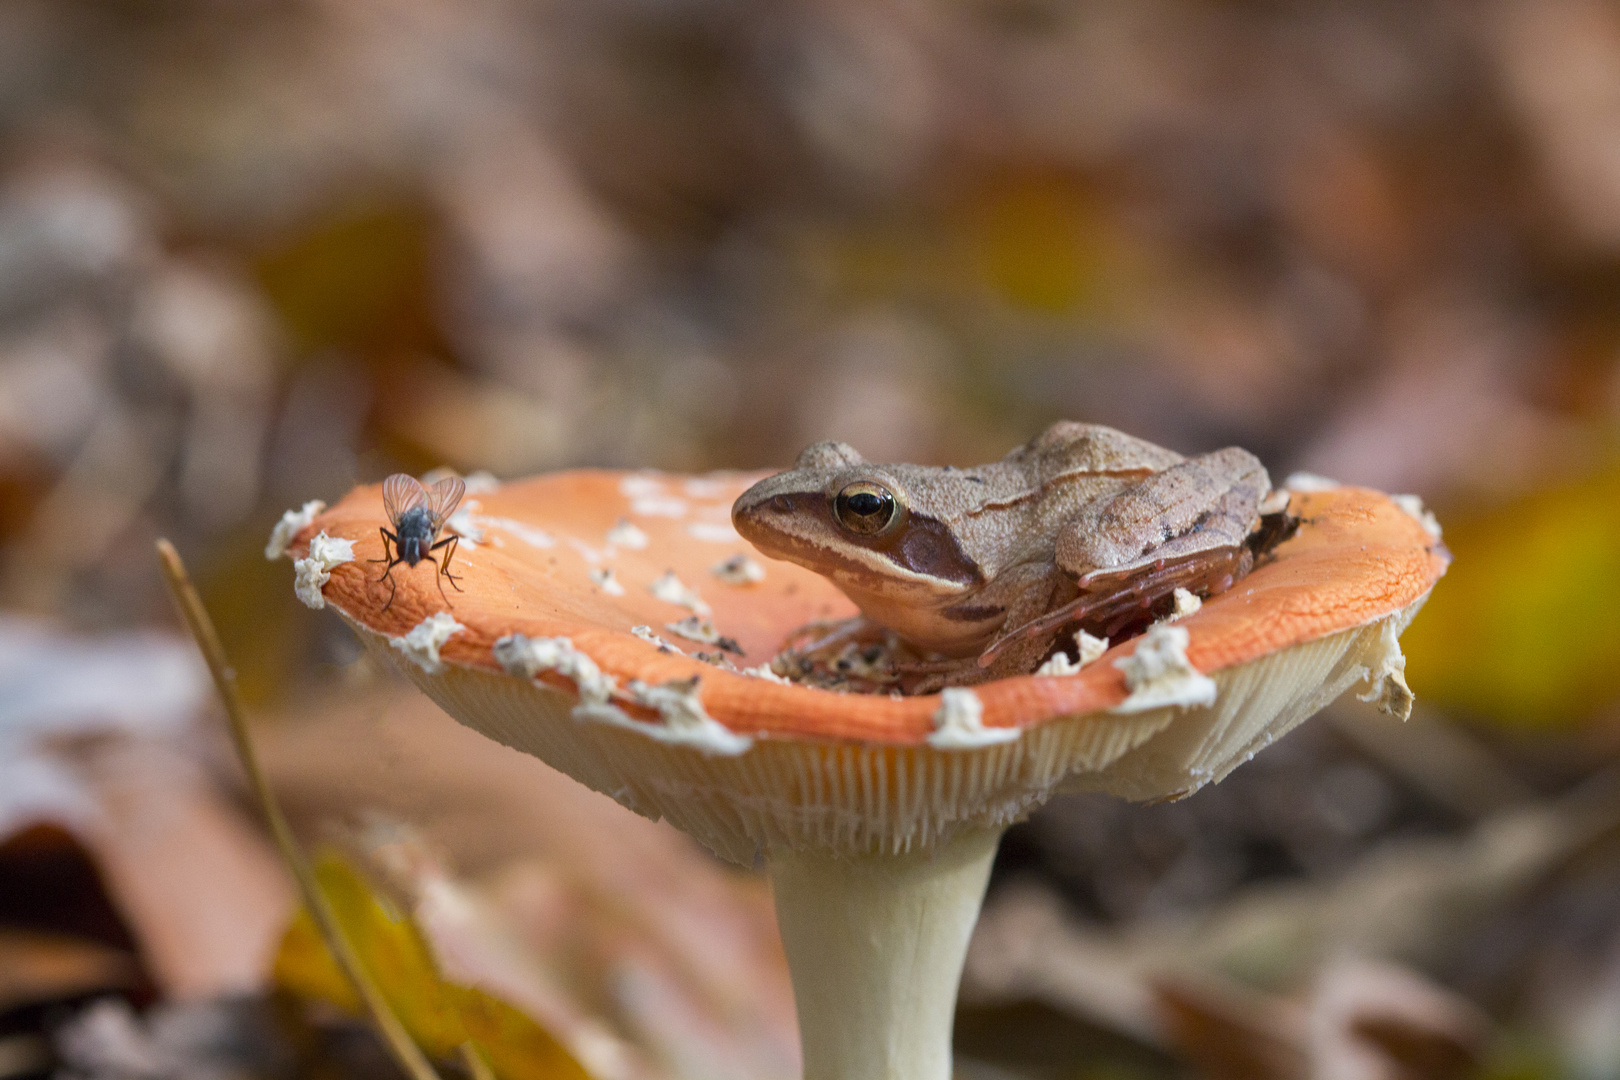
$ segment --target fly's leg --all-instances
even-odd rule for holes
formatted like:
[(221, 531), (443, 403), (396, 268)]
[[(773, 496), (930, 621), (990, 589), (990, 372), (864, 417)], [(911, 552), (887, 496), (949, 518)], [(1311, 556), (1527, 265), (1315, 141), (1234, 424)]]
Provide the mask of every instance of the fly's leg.
[(397, 582), (391, 577), (391, 569), (400, 561), (396, 558), (385, 570), (383, 576), (380, 580), (386, 580), (390, 585), (390, 596), (388, 601), (382, 610), (384, 612), (388, 611), (394, 601), (397, 590)]
[[(430, 547), (426, 558), (436, 566), (435, 581), (447, 607), (453, 607), (444, 591), (441, 578), (448, 578), (457, 592), (463, 591), (456, 583), (460, 578), (450, 573), (450, 563), (458, 547), (459, 536), (451, 535), (435, 543)], [(432, 552), (449, 546), (442, 565), (433, 557)]]
[(450, 601), (444, 591), (442, 582), (440, 579), (443, 573), (443, 569), (435, 558), (430, 553), (424, 557), (429, 561), (434, 564), (436, 569), (435, 580), (441, 595), (447, 607), (451, 607)]
[[(446, 554), (443, 565), (439, 571), (442, 576), (450, 580), (454, 589), (459, 592), (463, 591), (456, 583), (461, 577), (450, 573), (450, 565), (454, 555), (459, 547), (459, 535), (451, 535), (433, 544), (429, 551), (435, 551), (442, 547), (449, 546), (449, 550)], [(442, 593), (442, 583), (440, 587)]]
[[(441, 565), (430, 553), (425, 556), (426, 560), (434, 564), (436, 569), (435, 580), (442, 599), (448, 608), (454, 608), (443, 588), (442, 578), (449, 576), (445, 571), (448, 563), (448, 556), (445, 565)], [(451, 582), (454, 586), (454, 578)]]
[(383, 539), (384, 553), (384, 559), (366, 560), (371, 563), (386, 562), (386, 566), (378, 582), (387, 581), (391, 588), (389, 600), (381, 611), (386, 612), (392, 606), (397, 590), (397, 584), (391, 575), (391, 569), (402, 560), (398, 557), (393, 555), (394, 547), (389, 546), (391, 539), (397, 548), (397, 537), (381, 526), (379, 530)]
[(397, 544), (397, 538), (384, 527), (379, 527), (384, 549), (384, 558), (367, 560), (371, 563), (387, 563), (391, 566), (399, 560), (392, 557), (392, 548), (390, 544), (391, 539)]

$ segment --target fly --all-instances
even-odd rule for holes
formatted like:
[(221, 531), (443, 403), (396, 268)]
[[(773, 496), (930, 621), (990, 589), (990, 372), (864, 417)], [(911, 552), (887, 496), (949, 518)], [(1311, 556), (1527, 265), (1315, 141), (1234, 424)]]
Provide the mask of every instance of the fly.
[[(390, 599), (382, 611), (387, 611), (394, 601), (397, 585), (391, 575), (392, 568), (401, 562), (412, 568), (425, 559), (437, 567), (436, 581), (442, 598), (449, 604), (439, 577), (448, 578), (459, 593), (458, 577), (450, 573), (450, 565), (460, 537), (452, 533), (440, 539), (441, 529), (464, 497), (465, 483), (460, 477), (446, 477), (426, 488), (413, 477), (403, 473), (390, 475), (383, 483), (383, 502), (393, 533), (386, 527), (381, 528), (385, 558), (370, 561), (387, 563), (379, 582), (386, 579), (391, 586)], [(442, 565), (434, 558), (433, 553), (448, 546)]]

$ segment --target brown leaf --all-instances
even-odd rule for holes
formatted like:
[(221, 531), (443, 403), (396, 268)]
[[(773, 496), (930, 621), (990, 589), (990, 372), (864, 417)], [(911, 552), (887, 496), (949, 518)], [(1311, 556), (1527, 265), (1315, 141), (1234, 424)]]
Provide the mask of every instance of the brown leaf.
[(0, 1012), (22, 1005), (70, 998), (95, 991), (127, 988), (134, 984), (139, 974), (134, 958), (127, 953), (71, 936), (0, 928)]

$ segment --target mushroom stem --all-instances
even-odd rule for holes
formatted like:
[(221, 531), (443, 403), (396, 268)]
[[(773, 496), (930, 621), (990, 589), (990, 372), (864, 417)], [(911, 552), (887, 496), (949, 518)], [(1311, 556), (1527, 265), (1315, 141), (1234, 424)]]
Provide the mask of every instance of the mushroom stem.
[(848, 858), (825, 851), (773, 849), (767, 859), (779, 925), (791, 973), (802, 1042), (805, 1080), (950, 1080), (951, 1040), (956, 998), (968, 942), (979, 913), (1001, 829), (966, 831), (928, 850), (900, 855), (878, 854)]

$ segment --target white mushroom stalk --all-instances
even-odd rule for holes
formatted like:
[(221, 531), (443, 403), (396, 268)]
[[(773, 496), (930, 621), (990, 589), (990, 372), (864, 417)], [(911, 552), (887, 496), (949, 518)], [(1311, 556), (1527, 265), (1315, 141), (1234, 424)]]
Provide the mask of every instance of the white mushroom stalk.
[(849, 857), (822, 851), (778, 849), (766, 858), (780, 930), (791, 973), (800, 1028), (805, 1080), (948, 1080), (952, 1073), (951, 1040), (956, 999), (968, 943), (979, 914), (1001, 829), (966, 830), (929, 851)]

